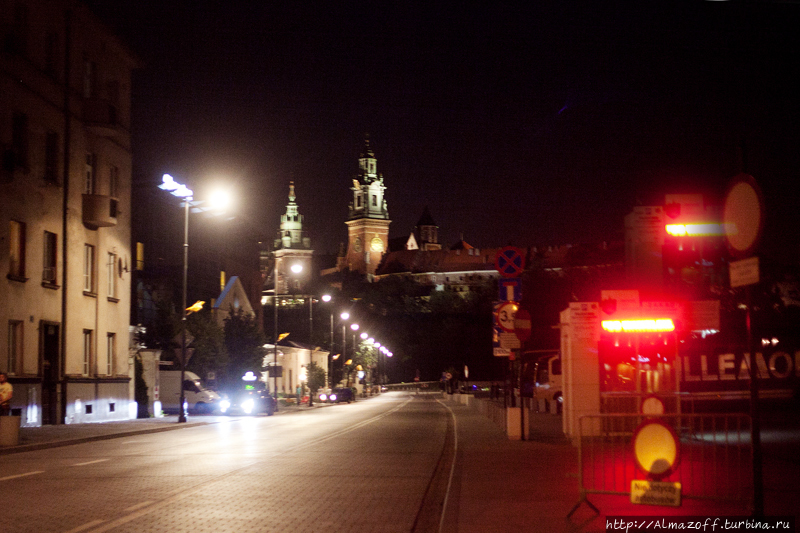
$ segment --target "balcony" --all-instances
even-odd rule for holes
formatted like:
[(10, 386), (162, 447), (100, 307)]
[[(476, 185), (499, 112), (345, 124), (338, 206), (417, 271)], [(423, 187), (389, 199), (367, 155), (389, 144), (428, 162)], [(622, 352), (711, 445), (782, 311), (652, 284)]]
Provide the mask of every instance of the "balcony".
[(83, 206), (83, 222), (85, 226), (91, 229), (96, 229), (100, 227), (109, 227), (117, 225), (117, 213), (118, 199), (105, 195), (87, 194), (82, 194)]
[(88, 98), (83, 100), (83, 119), (85, 126), (90, 132), (100, 136), (114, 138), (127, 133), (121, 124), (119, 120), (117, 109), (112, 103), (106, 100), (95, 98)]

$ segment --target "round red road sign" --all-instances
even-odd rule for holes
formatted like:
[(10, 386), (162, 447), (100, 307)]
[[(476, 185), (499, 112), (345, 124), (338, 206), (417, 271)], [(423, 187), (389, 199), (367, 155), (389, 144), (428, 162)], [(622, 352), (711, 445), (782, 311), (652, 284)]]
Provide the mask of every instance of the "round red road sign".
[(527, 341), (531, 335), (531, 317), (529, 312), (523, 309), (518, 309), (514, 318), (514, 330), (517, 337), (520, 341)]

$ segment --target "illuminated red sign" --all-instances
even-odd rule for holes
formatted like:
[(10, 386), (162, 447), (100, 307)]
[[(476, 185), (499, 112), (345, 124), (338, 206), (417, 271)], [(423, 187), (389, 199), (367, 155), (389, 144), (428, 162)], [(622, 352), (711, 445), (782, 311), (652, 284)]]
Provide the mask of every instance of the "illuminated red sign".
[(601, 324), (604, 330), (610, 332), (667, 332), (676, 330), (673, 320), (668, 318), (659, 318), (657, 319), (612, 320), (603, 320)]
[(667, 234), (678, 237), (685, 236), (721, 236), (725, 233), (721, 224), (717, 223), (697, 223), (693, 224), (667, 224), (665, 227)]

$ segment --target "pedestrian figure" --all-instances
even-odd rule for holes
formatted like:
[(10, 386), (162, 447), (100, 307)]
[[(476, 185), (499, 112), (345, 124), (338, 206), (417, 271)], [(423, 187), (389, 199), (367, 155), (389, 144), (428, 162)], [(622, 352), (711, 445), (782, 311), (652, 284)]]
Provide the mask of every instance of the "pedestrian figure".
[(11, 402), (13, 395), (13, 387), (7, 380), (7, 374), (4, 372), (0, 372), (0, 416), (7, 416), (10, 414)]

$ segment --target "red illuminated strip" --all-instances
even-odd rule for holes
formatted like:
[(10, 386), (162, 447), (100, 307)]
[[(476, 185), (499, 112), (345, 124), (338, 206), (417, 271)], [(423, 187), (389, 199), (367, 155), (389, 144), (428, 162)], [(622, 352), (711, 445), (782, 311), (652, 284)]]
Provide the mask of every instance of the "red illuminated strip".
[(674, 331), (675, 327), (672, 319), (666, 318), (660, 319), (648, 319), (626, 320), (606, 320), (602, 321), (602, 328), (607, 331), (612, 332), (653, 332)]
[(718, 223), (703, 223), (699, 224), (667, 224), (665, 228), (668, 234), (674, 236), (719, 236), (724, 235), (724, 233), (722, 225)]

